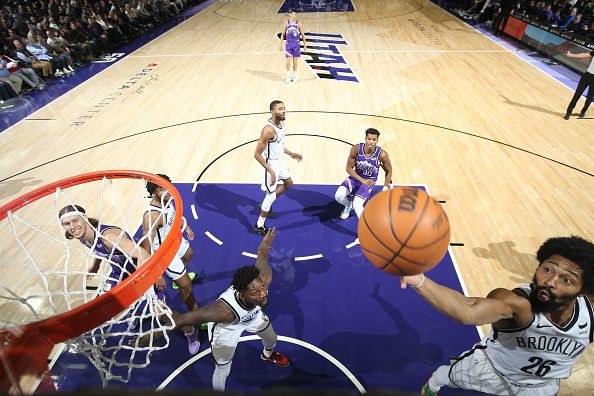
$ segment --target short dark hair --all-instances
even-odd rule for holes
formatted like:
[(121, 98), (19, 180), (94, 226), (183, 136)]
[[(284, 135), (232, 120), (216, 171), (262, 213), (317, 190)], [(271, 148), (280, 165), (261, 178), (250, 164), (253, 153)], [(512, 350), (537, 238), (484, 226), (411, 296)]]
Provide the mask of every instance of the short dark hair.
[(270, 104), (269, 108), (271, 112), (278, 104), (284, 103), (282, 101), (278, 100), (273, 100)]
[(539, 248), (536, 254), (539, 265), (554, 255), (559, 255), (573, 262), (583, 270), (582, 279), (583, 289), (590, 293), (594, 292), (594, 244), (591, 242), (579, 236), (571, 236), (569, 237), (558, 237), (547, 239)]
[[(152, 195), (160, 186), (158, 184), (148, 181), (146, 184), (146, 188), (148, 193)], [(171, 178), (164, 174), (155, 174), (158, 176), (166, 180), (171, 183)]]
[(244, 266), (239, 268), (235, 271), (233, 279), (231, 284), (237, 291), (241, 292), (247, 290), (249, 284), (255, 280), (260, 274), (260, 270), (254, 265), (249, 266)]
[(378, 137), (379, 139), (380, 133), (377, 129), (373, 128), (368, 128), (365, 132), (365, 136), (370, 135), (374, 135)]

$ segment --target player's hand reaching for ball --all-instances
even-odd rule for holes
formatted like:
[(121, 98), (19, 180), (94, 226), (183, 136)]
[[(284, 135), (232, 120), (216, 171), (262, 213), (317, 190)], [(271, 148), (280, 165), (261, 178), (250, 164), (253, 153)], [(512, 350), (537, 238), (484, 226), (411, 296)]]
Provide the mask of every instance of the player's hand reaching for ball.
[(412, 287), (418, 287), (424, 282), (425, 278), (424, 274), (418, 274), (420, 275), (401, 276), (401, 288), (404, 289), (409, 285)]

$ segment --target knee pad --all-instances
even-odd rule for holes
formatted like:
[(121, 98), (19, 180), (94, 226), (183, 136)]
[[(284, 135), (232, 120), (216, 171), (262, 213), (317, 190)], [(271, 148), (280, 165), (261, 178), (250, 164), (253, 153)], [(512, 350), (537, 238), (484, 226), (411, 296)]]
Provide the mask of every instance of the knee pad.
[(269, 212), (271, 208), (272, 204), (276, 199), (276, 193), (274, 192), (272, 193), (267, 193), (265, 197), (261, 206), (261, 209), (266, 212)]
[(349, 193), (347, 188), (344, 186), (339, 186), (335, 193), (335, 200), (339, 202), (339, 203), (343, 203), (344, 200), (348, 194)]

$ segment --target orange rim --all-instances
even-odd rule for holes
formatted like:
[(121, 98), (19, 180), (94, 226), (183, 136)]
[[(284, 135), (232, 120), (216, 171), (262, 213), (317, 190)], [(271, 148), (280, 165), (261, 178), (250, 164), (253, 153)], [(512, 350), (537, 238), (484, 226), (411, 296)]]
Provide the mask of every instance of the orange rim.
[(183, 207), (180, 194), (174, 186), (166, 180), (150, 173), (130, 170), (109, 170), (88, 173), (64, 179), (36, 189), (0, 207), (0, 221), (7, 217), (9, 212), (15, 212), (27, 205), (55, 192), (59, 188), (66, 189), (70, 187), (105, 178), (114, 179), (134, 178), (153, 182), (170, 191), (172, 198), (177, 205), (175, 218), (168, 236), (157, 251), (141, 266), (126, 279), (107, 292), (88, 302), (69, 311), (47, 319), (8, 329), (0, 329), (0, 343), (5, 346), (0, 351), (0, 389), (8, 389), (12, 384), (9, 377), (8, 368), (18, 377), (28, 373), (37, 374), (47, 370), (46, 358), (55, 344), (73, 338), (102, 324), (129, 306), (151, 287), (164, 272), (178, 251), (182, 238), (181, 232)]

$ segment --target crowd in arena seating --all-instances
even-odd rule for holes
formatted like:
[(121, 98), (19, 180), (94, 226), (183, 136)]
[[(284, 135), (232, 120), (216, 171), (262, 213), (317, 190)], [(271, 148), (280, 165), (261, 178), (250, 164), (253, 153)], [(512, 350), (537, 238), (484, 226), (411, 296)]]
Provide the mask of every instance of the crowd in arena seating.
[(7, 0), (0, 7), (0, 44), (2, 48), (0, 64), (0, 101), (6, 100), (32, 90), (43, 90), (47, 85), (75, 73), (76, 69), (102, 57), (143, 34), (175, 17), (185, 9), (198, 3), (203, 0)]
[[(582, 39), (594, 41), (594, 0), (522, 0), (516, 2), (511, 15), (521, 17), (528, 21), (532, 21), (558, 29), (562, 31), (569, 32)], [(480, 23), (487, 23), (493, 20), (494, 16), (500, 8), (498, 0), (454, 0), (455, 11), (467, 19), (473, 19)]]

